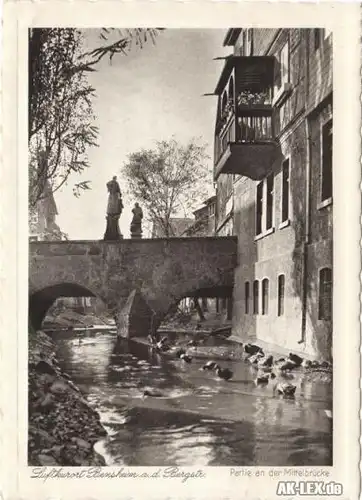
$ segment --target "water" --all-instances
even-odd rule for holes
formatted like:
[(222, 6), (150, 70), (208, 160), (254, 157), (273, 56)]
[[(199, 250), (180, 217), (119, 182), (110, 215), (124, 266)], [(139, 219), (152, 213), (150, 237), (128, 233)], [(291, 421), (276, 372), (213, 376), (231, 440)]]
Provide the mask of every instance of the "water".
[[(214, 373), (199, 371), (205, 361), (195, 360), (190, 364), (154, 353), (145, 345), (117, 340), (115, 332), (92, 330), (68, 333), (53, 332), (52, 336), (58, 346), (58, 358), (62, 367), (85, 394), (90, 404), (99, 412), (103, 424), (109, 435), (95, 446), (104, 455), (108, 465), (151, 466), (253, 466), (313, 466), (332, 465), (332, 420), (326, 415), (332, 408), (332, 388), (330, 382), (311, 382), (303, 375), (292, 380), (297, 387), (295, 400), (287, 400), (274, 395), (272, 385), (257, 387), (254, 382), (256, 370), (243, 361), (223, 361), (221, 365), (233, 369), (234, 377), (228, 382), (218, 379)], [(145, 389), (159, 392), (161, 397), (142, 397)]]

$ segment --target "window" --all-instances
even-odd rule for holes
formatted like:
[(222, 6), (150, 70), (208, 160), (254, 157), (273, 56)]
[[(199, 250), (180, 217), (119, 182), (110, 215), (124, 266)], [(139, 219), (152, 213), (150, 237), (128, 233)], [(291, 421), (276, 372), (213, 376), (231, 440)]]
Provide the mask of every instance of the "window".
[(290, 171), (289, 163), (289, 159), (288, 159), (283, 162), (282, 167), (282, 207), (281, 222), (286, 222), (289, 218), (289, 169)]
[(256, 234), (259, 235), (262, 231), (262, 222), (263, 202), (263, 182), (260, 182), (257, 186), (257, 190), (256, 211)]
[(278, 95), (278, 92), (284, 84), (289, 82), (289, 44), (287, 41), (276, 57), (275, 74), (274, 93)]
[(283, 275), (279, 275), (278, 278), (278, 316), (282, 316), (284, 313), (284, 307), (285, 287), (285, 276)]
[(274, 175), (269, 175), (266, 180), (267, 192), (267, 196), (266, 217), (266, 230), (272, 229), (273, 225), (273, 204), (274, 182)]
[(330, 120), (322, 126), (322, 151), (321, 155), (322, 159), (321, 186), (321, 202), (333, 197), (332, 196), (332, 159), (333, 139), (332, 120)]
[(269, 281), (266, 277), (262, 282), (262, 314), (264, 315), (268, 314), (269, 302)]
[[(262, 181), (257, 185), (256, 194), (256, 234), (257, 236), (273, 228), (274, 224), (274, 175), (272, 174)], [(265, 197), (264, 194), (264, 188), (265, 190)]]
[(289, 43), (287, 42), (282, 49), (280, 53), (280, 64), (281, 78), (281, 82), (282, 86), (285, 83), (289, 82)]
[(251, 283), (247, 282), (245, 284), (245, 298), (244, 296), (245, 302), (245, 314), (249, 314), (249, 309), (250, 291), (250, 284)]
[(316, 52), (320, 47), (321, 43), (321, 30), (319, 29), (314, 29), (314, 48)]
[(258, 314), (259, 312), (259, 283), (256, 279), (253, 284), (253, 312), (254, 314)]
[(332, 270), (329, 268), (324, 268), (320, 270), (319, 277), (319, 316), (318, 316), (320, 320), (332, 320), (332, 287), (333, 289), (332, 280)]

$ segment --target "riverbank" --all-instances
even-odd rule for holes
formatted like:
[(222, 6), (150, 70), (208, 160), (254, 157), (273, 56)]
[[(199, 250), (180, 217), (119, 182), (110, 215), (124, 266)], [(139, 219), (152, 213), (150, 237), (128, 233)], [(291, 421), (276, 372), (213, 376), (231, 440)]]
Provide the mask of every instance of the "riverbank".
[(29, 419), (28, 440), (28, 464), (34, 466), (101, 466), (106, 464), (102, 457), (94, 451), (93, 446), (101, 438), (107, 434), (99, 420), (99, 416), (89, 405), (80, 392), (67, 375), (60, 370), (55, 355), (55, 346), (52, 340), (44, 333), (40, 331), (29, 335), (28, 396)]
[(91, 328), (95, 325), (114, 326), (115, 324), (113, 319), (103, 315), (96, 314), (91, 312), (85, 313), (80, 313), (76, 311), (72, 310), (66, 310), (54, 315), (48, 313), (46, 317), (43, 322), (43, 329), (56, 329), (69, 328), (71, 329), (75, 327)]

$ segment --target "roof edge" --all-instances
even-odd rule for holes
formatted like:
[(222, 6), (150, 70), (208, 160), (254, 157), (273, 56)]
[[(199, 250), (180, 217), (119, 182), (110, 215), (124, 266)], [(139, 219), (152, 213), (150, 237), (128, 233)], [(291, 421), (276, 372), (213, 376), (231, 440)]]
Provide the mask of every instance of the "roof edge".
[(223, 42), (223, 46), (234, 46), (237, 39), (242, 29), (243, 28), (229, 28), (226, 34)]

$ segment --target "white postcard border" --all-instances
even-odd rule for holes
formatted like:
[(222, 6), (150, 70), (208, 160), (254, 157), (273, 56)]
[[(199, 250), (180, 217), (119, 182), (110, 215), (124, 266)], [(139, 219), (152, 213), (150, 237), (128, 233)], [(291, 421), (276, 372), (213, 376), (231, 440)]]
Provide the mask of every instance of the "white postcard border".
[[(357, 498), (359, 487), (359, 412), (360, 344), (359, 336), (360, 204), (360, 83), (359, 4), (232, 3), (203, 1), (195, 2), (142, 2), (96, 1), (56, 2), (51, 0), (43, 3), (17, 2), (4, 4), (3, 99), (3, 151), (0, 184), (2, 207), (0, 214), (1, 288), (1, 369), (2, 461), (1, 487), (4, 498), (49, 499), (194, 498), (275, 498), (276, 478), (269, 475), (271, 471), (284, 468), (262, 467), (247, 467), (254, 472), (252, 477), (231, 475), (230, 467), (202, 467), (206, 477), (185, 480), (168, 478), (158, 479), (31, 479), (32, 468), (26, 466), (27, 420), (27, 349), (28, 253), (27, 186), (27, 84), (27, 28), (31, 26), (111, 26), (226, 27), (237, 25), (276, 27), (321, 27), (326, 25), (333, 30), (334, 56), (334, 234), (334, 301), (336, 305), (334, 313), (334, 467), (316, 468), (331, 471), (328, 481), (341, 482), (345, 488), (342, 498)], [(150, 468), (127, 467), (124, 469), (150, 472)], [(265, 471), (264, 478), (254, 475), (257, 469)], [(120, 471), (112, 467), (101, 472)], [(315, 468), (292, 468), (301, 471)], [(181, 469), (196, 472), (198, 468)], [(63, 468), (73, 473), (76, 468)]]

